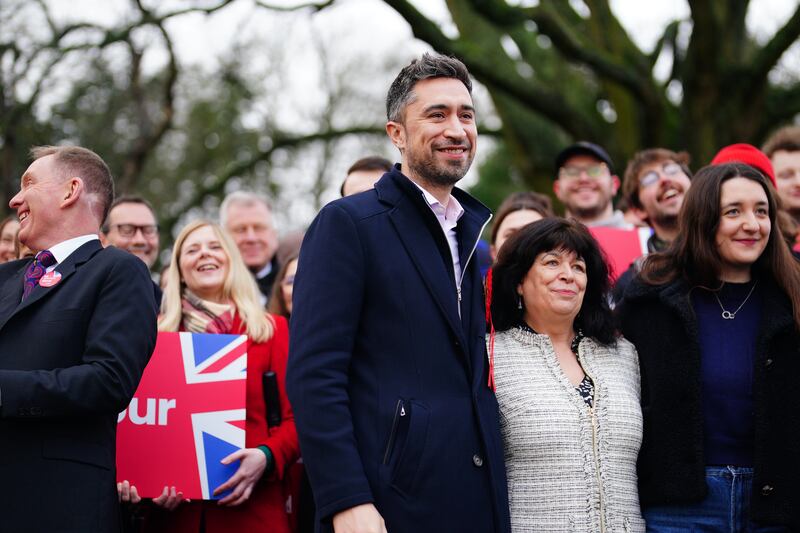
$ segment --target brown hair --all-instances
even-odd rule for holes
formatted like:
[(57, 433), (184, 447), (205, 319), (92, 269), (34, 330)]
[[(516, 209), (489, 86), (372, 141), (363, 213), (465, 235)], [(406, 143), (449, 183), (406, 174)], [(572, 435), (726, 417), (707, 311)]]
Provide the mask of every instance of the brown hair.
[(642, 281), (656, 286), (682, 277), (692, 286), (714, 287), (719, 285), (722, 262), (715, 239), (720, 220), (721, 210), (720, 204), (722, 184), (730, 179), (740, 177), (757, 182), (764, 190), (768, 200), (771, 229), (765, 249), (753, 265), (753, 271), (770, 277), (784, 292), (792, 302), (795, 325), (800, 329), (800, 267), (783, 241), (780, 228), (776, 223), (777, 207), (773, 190), (765, 176), (753, 167), (738, 163), (705, 166), (696, 174), (683, 202), (679, 218), (679, 234), (667, 251), (648, 255), (641, 270)]
[[(144, 198), (138, 195), (124, 195), (117, 198), (109, 205), (108, 214), (116, 207), (122, 204), (135, 204), (144, 205), (151, 213), (156, 221), (157, 217), (154, 209), (151, 203)], [(105, 235), (110, 231), (108, 215), (101, 226), (101, 230)]]
[(800, 151), (800, 127), (796, 126), (786, 126), (775, 131), (768, 139), (762, 147), (762, 150), (770, 159), (776, 151)]
[(289, 266), (292, 261), (297, 261), (298, 255), (293, 253), (286, 260), (278, 272), (274, 281), (267, 309), (269, 313), (287, 318), (288, 319), (290, 315), (286, 301), (284, 300), (281, 286), (285, 278)]
[(498, 208), (494, 217), (491, 232), (491, 244), (495, 243), (499, 229), (504, 219), (509, 215), (514, 212), (522, 210), (531, 210), (537, 212), (544, 218), (555, 216), (552, 207), (551, 199), (547, 196), (533, 191), (520, 191), (511, 194), (505, 198)]
[(472, 91), (472, 83), (466, 66), (458, 59), (436, 53), (424, 53), (421, 58), (412, 60), (410, 64), (404, 67), (393, 81), (387, 95), (386, 102), (387, 120), (402, 123), (404, 119), (406, 106), (414, 99), (414, 88), (417, 83), (426, 79), (441, 78), (452, 78), (461, 81), (471, 95)]
[(662, 161), (671, 160), (679, 164), (686, 175), (691, 179), (692, 175), (688, 167), (691, 158), (687, 152), (676, 152), (663, 148), (651, 148), (637, 152), (628, 163), (624, 174), (622, 188), (622, 196), (627, 202), (629, 206), (642, 209), (643, 207), (639, 199), (639, 175), (645, 166)]
[(348, 176), (352, 173), (358, 171), (379, 171), (390, 172), (393, 167), (392, 163), (388, 159), (378, 156), (368, 156), (358, 160), (347, 170), (345, 179), (343, 181), (340, 188), (340, 193), (343, 198), (345, 196), (344, 187)]
[(76, 146), (35, 146), (30, 151), (31, 157), (35, 160), (51, 155), (55, 156), (56, 165), (63, 174), (62, 179), (80, 177), (85, 184), (87, 192), (97, 197), (98, 203), (95, 212), (101, 223), (105, 220), (114, 198), (114, 185), (112, 176), (108, 167), (101, 157), (91, 150)]

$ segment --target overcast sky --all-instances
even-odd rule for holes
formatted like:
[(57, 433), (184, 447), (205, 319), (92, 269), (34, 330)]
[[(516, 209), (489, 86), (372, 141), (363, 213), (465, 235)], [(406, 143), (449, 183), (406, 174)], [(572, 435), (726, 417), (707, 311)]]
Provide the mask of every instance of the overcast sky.
[[(410, 27), (395, 11), (380, 0), (340, 0), (312, 17), (282, 14), (255, 8), (252, 0), (240, 0), (210, 16), (196, 14), (179, 17), (170, 21), (167, 28), (173, 38), (180, 62), (185, 66), (195, 64), (214, 70), (219, 58), (229, 56), (233, 41), (246, 42), (250, 37), (279, 43), (296, 62), (298, 68), (292, 68), (280, 85), (290, 101), (277, 112), (286, 114), (302, 130), (302, 118), (295, 119), (298, 110), (324, 104), (319, 88), (318, 58), (310, 45), (310, 34), (321, 35), (324, 43), (330, 43), (332, 62), (357, 53), (367, 64), (380, 65), (389, 57), (398, 58), (404, 63), (429, 47), (414, 39)], [(689, 9), (685, 0), (611, 0), (612, 8), (632, 37), (646, 51), (651, 50), (667, 21), (688, 17)], [(110, 26), (130, 12), (130, 0), (47, 0), (57, 19), (88, 20)], [(797, 0), (751, 0), (748, 14), (748, 27), (756, 35), (770, 35), (786, 21), (797, 5)], [(418, 8), (452, 34), (456, 30), (450, 21), (444, 0), (413, 0)], [(145, 68), (152, 71), (161, 67), (167, 58), (161, 47), (146, 47)], [(146, 4), (162, 10), (197, 4), (198, 0), (145, 0)], [(383, 96), (391, 80), (369, 76), (361, 83), (370, 91)], [(800, 62), (800, 44), (784, 55), (783, 63), (791, 65), (792, 77), (797, 78)], [(477, 163), (462, 184), (468, 186), (477, 179), (475, 168), (491, 143), (481, 140)], [(342, 158), (333, 170), (334, 175), (343, 175), (349, 163)], [(299, 225), (314, 213), (310, 211), (298, 215), (297, 222), (287, 222), (289, 226)], [(274, 4), (295, 5), (309, 0), (267, 0)], [(487, 96), (478, 89), (476, 103)], [(668, 70), (670, 66), (658, 64), (656, 70)], [(584, 4), (579, 0), (569, 0), (579, 8)], [(206, 0), (205, 4), (214, 5), (217, 0)], [(332, 186), (329, 199), (337, 194)]]

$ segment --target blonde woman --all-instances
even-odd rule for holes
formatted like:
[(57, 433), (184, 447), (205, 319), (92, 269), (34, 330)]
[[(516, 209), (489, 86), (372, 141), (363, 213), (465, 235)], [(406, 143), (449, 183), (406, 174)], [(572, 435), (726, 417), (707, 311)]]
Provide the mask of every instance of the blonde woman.
[[(157, 508), (147, 518), (147, 531), (196, 532), (238, 531), (289, 532), (281, 480), (286, 468), (299, 458), (299, 447), (292, 412), (285, 394), (285, 374), (288, 351), (288, 331), (285, 319), (267, 315), (261, 306), (256, 285), (232, 239), (217, 225), (206, 221), (196, 221), (185, 227), (176, 239), (162, 303), (162, 313), (158, 325), (160, 331), (186, 331), (199, 333), (244, 334), (248, 335), (246, 448), (229, 456), (226, 460), (240, 462), (239, 468), (230, 479), (217, 488), (216, 492), (233, 491), (221, 500), (183, 503), (179, 487), (166, 487), (161, 497), (154, 499)], [(277, 374), (282, 418), (280, 425), (271, 428), (267, 426), (261, 374), (271, 370)]]

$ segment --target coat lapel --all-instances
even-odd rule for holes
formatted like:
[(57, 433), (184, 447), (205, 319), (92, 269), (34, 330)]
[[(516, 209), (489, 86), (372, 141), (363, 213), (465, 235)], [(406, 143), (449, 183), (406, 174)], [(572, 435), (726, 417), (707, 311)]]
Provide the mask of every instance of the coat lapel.
[(395, 206), (389, 213), (389, 217), (405, 249), (418, 271), (426, 288), (431, 294), (454, 334), (462, 346), (467, 346), (457, 307), (457, 294), (454, 280), (446, 268), (434, 239), (424, 221), (420, 211), (412, 202), (412, 198), (403, 191), (397, 181), (406, 178), (395, 169), (381, 179), (375, 187), (381, 201)]
[(0, 324), (0, 330), (4, 326), (7, 321), (15, 315), (25, 309), (34, 305), (48, 295), (58, 290), (77, 269), (81, 265), (87, 261), (96, 253), (103, 248), (99, 240), (93, 240), (84, 244), (67, 257), (65, 261), (56, 266), (54, 270), (60, 273), (62, 277), (59, 283), (50, 287), (43, 287), (37, 284), (28, 296), (24, 301), (20, 302), (21, 294), (21, 289), (17, 301), (18, 304), (11, 314), (7, 315)]

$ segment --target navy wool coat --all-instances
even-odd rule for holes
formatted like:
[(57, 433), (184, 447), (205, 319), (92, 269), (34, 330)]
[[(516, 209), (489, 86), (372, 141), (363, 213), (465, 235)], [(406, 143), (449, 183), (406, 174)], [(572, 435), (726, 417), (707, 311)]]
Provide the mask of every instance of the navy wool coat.
[(396, 168), (382, 177), (373, 190), (332, 202), (322, 209), (307, 233), (301, 251), (293, 298), (287, 388), (293, 407), (303, 456), (314, 492), (320, 531), (331, 531), (331, 518), (338, 512), (369, 501), (375, 504), (391, 533), (460, 531), (505, 532), (509, 530), (506, 481), (496, 399), (487, 385), (488, 368), (484, 342), (485, 332), (482, 283), (474, 251), (479, 235), (491, 216), (488, 209), (460, 189), (452, 192), (466, 210), (457, 225), (460, 263), (464, 272), (460, 302), (445, 236), (420, 190)]

